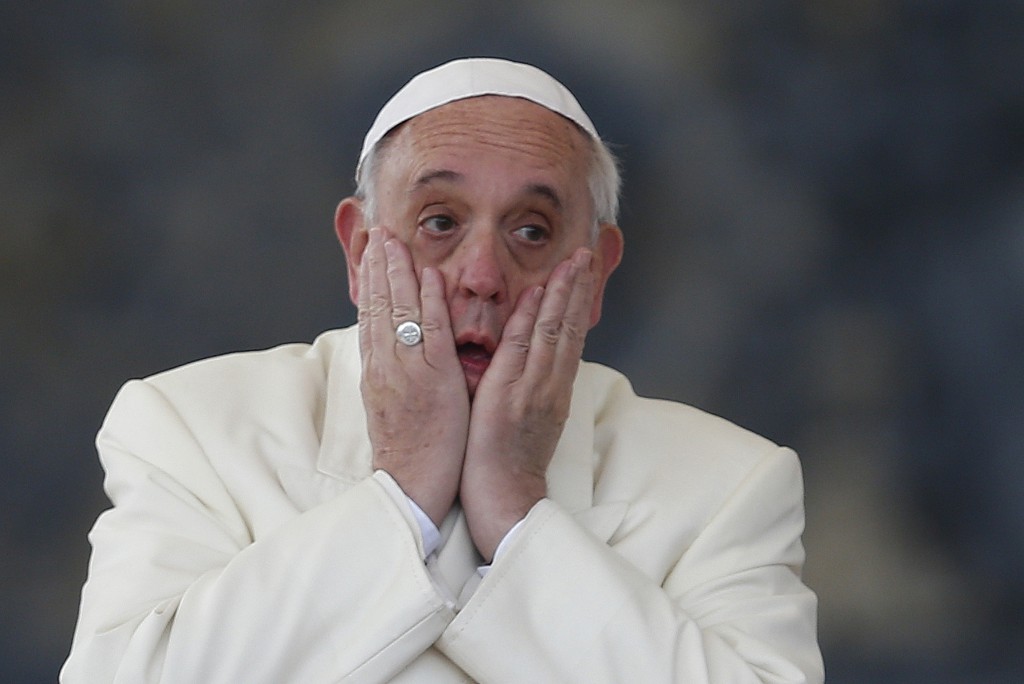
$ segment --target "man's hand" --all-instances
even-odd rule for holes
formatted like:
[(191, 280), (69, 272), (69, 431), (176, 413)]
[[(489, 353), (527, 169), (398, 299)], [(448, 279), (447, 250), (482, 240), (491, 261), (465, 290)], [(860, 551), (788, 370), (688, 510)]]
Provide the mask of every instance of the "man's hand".
[(594, 277), (590, 267), (592, 252), (582, 248), (553, 270), (546, 287), (525, 290), (505, 327), (498, 348), (474, 395), (460, 496), (474, 544), (488, 562), (492, 559), (496, 546), (509, 529), (546, 495), (546, 471), (569, 414), (572, 389), (585, 342), (594, 292)]
[[(371, 229), (359, 273), (358, 317), (362, 365), (361, 390), (366, 411), (374, 468), (385, 470), (436, 524), (440, 525), (458, 493), (469, 424), (469, 398), (464, 374), (456, 352), (444, 290), (443, 276), (434, 268), (423, 269), (422, 284), (418, 284), (408, 247), (379, 228)], [(397, 341), (394, 330), (399, 323), (410, 320), (420, 322), (424, 341), (410, 348)]]

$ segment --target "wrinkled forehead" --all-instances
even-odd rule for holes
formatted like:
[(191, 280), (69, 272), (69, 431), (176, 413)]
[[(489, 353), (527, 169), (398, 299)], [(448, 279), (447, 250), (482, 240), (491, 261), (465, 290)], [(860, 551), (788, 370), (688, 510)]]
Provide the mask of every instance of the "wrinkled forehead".
[(575, 123), (530, 101), (502, 96), (482, 96), (450, 103), (419, 115), (399, 125), (378, 144), (374, 165), (379, 192), (392, 198), (399, 195), (411, 197), (441, 188), (457, 189), (478, 201), (485, 197), (510, 201), (527, 196), (547, 197), (560, 211), (586, 218), (592, 210), (588, 183), (592, 144)]
[(588, 179), (591, 148), (585, 133), (563, 117), (529, 101), (501, 96), (482, 96), (443, 105), (404, 122), (381, 141), (374, 156), (375, 181), (382, 192), (423, 187), (422, 179), (457, 181), (460, 186), (478, 192), (485, 188), (514, 192), (528, 186), (544, 186), (561, 197), (568, 207), (589, 197)]

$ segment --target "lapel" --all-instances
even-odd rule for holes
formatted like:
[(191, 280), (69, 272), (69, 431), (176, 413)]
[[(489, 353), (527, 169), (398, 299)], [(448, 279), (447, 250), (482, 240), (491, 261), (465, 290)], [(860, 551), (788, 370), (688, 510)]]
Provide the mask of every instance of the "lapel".
[(594, 464), (594, 417), (593, 393), (582, 366), (574, 384), (570, 413), (547, 471), (548, 497), (559, 504), (572, 515), (587, 509), (592, 505)]
[(338, 479), (350, 484), (358, 482), (372, 475), (372, 452), (368, 437), (365, 414), (360, 395), (361, 360), (358, 345), (358, 326), (352, 326), (340, 332), (331, 355), (327, 371), (322, 438), (317, 461), (317, 471), (326, 476)]
[(337, 496), (350, 487), (372, 475), (371, 451), (366, 428), (365, 416), (358, 392), (361, 364), (358, 347), (358, 330), (355, 325), (344, 329), (327, 332), (314, 342), (311, 353), (319, 352), (324, 364), (324, 380), (315, 389), (322, 394), (321, 415), (317, 416), (314, 425), (318, 432), (319, 451), (308, 460), (298, 460), (293, 452), (278, 469), (277, 473), (283, 488), (300, 511), (307, 511)]
[(594, 476), (597, 469), (597, 455), (594, 435), (597, 412), (596, 400), (598, 393), (593, 372), (588, 364), (582, 362), (574, 384), (570, 416), (565, 426), (547, 473), (549, 498), (557, 503), (602, 542), (607, 542), (623, 520), (628, 506), (625, 502), (604, 502), (594, 505)]

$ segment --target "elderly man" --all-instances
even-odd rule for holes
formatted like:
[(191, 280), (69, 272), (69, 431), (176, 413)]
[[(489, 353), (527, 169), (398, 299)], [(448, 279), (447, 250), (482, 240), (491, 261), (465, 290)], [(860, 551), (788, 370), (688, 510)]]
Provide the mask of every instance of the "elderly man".
[(793, 452), (687, 406), (638, 398), (621, 374), (580, 360), (587, 331), (600, 319), (603, 288), (621, 258), (623, 240), (616, 221), (618, 180), (614, 161), (578, 103), (560, 83), (533, 67), (499, 60), (455, 61), (415, 77), (383, 108), (367, 136), (357, 172), (358, 193), (340, 203), (335, 221), (360, 319), (357, 327), (325, 333), (314, 342), (204, 361), (124, 386), (97, 439), (113, 508), (101, 515), (90, 535), (94, 550), (72, 651), (62, 673), (63, 682), (381, 682), (817, 682), (823, 675), (815, 634), (815, 595), (801, 583), (803, 509), (799, 464)]

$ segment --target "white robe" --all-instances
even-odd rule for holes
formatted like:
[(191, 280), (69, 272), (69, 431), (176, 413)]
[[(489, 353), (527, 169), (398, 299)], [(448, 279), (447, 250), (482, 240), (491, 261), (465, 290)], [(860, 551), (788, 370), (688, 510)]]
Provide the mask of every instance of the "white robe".
[(220, 357), (126, 384), (115, 400), (97, 439), (112, 508), (101, 515), (90, 534), (93, 552), (71, 653), (61, 673), (62, 682), (300, 683), (407, 681), (430, 682), (822, 682), (822, 663), (816, 640), (816, 596), (801, 582), (803, 513), (801, 474), (795, 454), (729, 423), (681, 404), (638, 398), (620, 373), (585, 362), (577, 376), (569, 418), (548, 472), (549, 496), (536, 505), (482, 581), (474, 571), (479, 561), (457, 506), (444, 523), (442, 548), (425, 562), (419, 530), (386, 473), (374, 473), (359, 389), (360, 361), (355, 327), (324, 334), (313, 343)]

